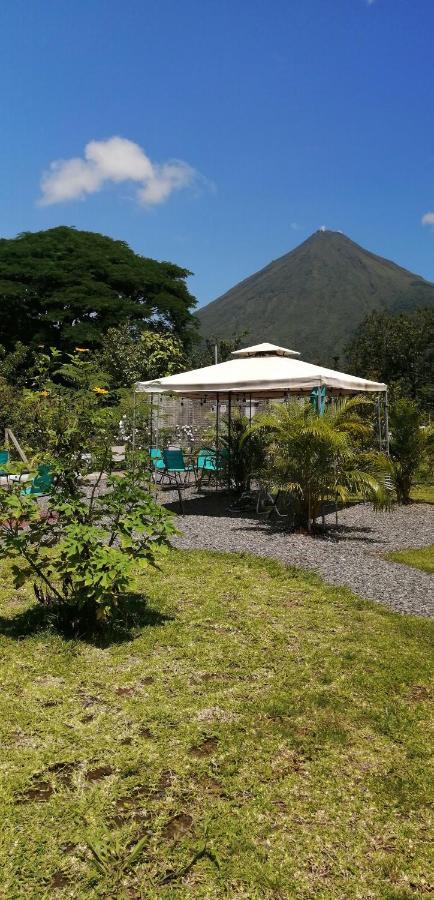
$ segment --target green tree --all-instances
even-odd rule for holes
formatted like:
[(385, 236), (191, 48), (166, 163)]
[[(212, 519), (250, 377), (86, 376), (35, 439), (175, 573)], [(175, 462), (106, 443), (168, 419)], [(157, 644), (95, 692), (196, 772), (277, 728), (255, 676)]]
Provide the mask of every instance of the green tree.
[(228, 459), (230, 459), (230, 475), (236, 491), (240, 493), (249, 489), (251, 480), (263, 470), (265, 459), (265, 448), (263, 436), (259, 431), (251, 429), (249, 418), (234, 410), (231, 420), (230, 435), (227, 417), (223, 424), (221, 438), (222, 446), (228, 450)]
[(108, 372), (114, 387), (129, 387), (138, 380), (148, 380), (177, 373), (186, 367), (186, 357), (180, 340), (174, 335), (168, 332), (140, 331), (128, 322), (116, 328), (109, 329), (104, 337), (100, 357), (102, 368)]
[(325, 502), (339, 500), (346, 503), (353, 494), (369, 499), (379, 505), (387, 505), (387, 497), (378, 475), (388, 469), (387, 459), (367, 447), (373, 436), (371, 423), (360, 414), (360, 410), (371, 403), (359, 396), (328, 406), (324, 415), (320, 417), (309, 401), (301, 403), (294, 400), (286, 404), (274, 404), (268, 412), (255, 416), (251, 429), (252, 433), (260, 430), (267, 438), (268, 479), (271, 484), (290, 493), (298, 512), (298, 520), (310, 531)]
[(169, 262), (159, 262), (136, 254), (124, 243), (99, 234), (62, 226), (45, 231), (24, 233), (13, 239), (0, 239), (0, 343), (9, 351), (20, 341), (27, 346), (45, 345), (71, 350), (77, 345), (98, 348), (107, 330), (128, 321), (135, 322), (141, 328), (158, 328), (171, 331), (188, 347), (193, 340), (198, 326), (192, 314), (195, 302), (186, 285), (186, 279), (191, 272)]
[(100, 625), (111, 621), (134, 584), (134, 579), (140, 570), (155, 564), (160, 554), (169, 546), (169, 536), (175, 532), (171, 514), (158, 505), (150, 493), (148, 482), (139, 483), (136, 472), (129, 472), (122, 478), (113, 476), (108, 479), (108, 490), (100, 495), (93, 490), (89, 500), (80, 494), (68, 492), (66, 478), (56, 478), (49, 496), (50, 516), (41, 516), (37, 501), (32, 495), (23, 495), (19, 488), (8, 491), (0, 489), (0, 550), (13, 560), (14, 584), (18, 587), (31, 580), (36, 598), (53, 616), (56, 623), (76, 634), (93, 631)]
[(211, 336), (206, 338), (204, 342), (193, 344), (189, 356), (189, 360), (191, 367), (197, 368), (212, 365), (216, 362), (216, 347), (217, 349), (217, 360), (219, 363), (229, 360), (233, 351), (240, 349), (246, 338), (247, 332), (245, 331), (236, 335), (231, 339), (218, 338)]
[(406, 504), (410, 503), (410, 495), (413, 482), (418, 469), (425, 462), (432, 463), (434, 459), (434, 430), (430, 427), (423, 426), (423, 419), (417, 404), (413, 401), (403, 398), (395, 402), (390, 409), (390, 452), (394, 485), (399, 503)]
[(390, 387), (394, 396), (406, 396), (429, 408), (434, 406), (434, 310), (420, 309), (412, 314), (391, 315), (385, 312), (375, 312), (368, 316), (357, 330), (346, 352), (350, 370), (360, 376), (387, 383)]

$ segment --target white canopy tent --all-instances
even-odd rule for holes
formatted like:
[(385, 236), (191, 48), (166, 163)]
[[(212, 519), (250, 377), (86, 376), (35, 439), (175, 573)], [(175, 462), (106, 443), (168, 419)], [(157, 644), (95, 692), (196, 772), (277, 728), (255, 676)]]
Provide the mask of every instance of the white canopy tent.
[(384, 402), (384, 444), (388, 451), (387, 384), (370, 381), (300, 360), (298, 352), (266, 342), (231, 353), (233, 358), (227, 361), (155, 380), (137, 383), (134, 388), (137, 393), (178, 395), (186, 399), (198, 399), (211, 395), (216, 396), (217, 422), (217, 444), (218, 436), (219, 402), (227, 398), (230, 421), (232, 396), (243, 395), (251, 400), (286, 398), (292, 395), (310, 394), (316, 397), (319, 411), (323, 410), (325, 396), (334, 397), (366, 392), (378, 394), (378, 421), (381, 446), (381, 397)]
[(388, 392), (385, 384), (366, 380), (302, 361), (298, 357), (298, 352), (270, 344), (264, 343), (233, 352), (233, 359), (220, 363), (151, 381), (136, 383), (136, 391), (152, 394), (167, 393), (179, 394), (186, 398), (195, 398), (207, 394), (247, 394), (253, 398), (285, 397), (291, 394), (310, 393), (314, 388), (325, 387), (334, 395), (348, 394), (364, 392), (377, 393)]

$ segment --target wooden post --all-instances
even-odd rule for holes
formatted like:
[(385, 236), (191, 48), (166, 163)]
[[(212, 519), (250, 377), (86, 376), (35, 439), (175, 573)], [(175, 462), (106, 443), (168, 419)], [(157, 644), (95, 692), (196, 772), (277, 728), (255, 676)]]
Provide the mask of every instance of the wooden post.
[(14, 434), (11, 429), (7, 428), (5, 430), (5, 446), (8, 447), (9, 443), (9, 439), (11, 440), (21, 459), (24, 464), (28, 466), (29, 464), (28, 460), (26, 456)]

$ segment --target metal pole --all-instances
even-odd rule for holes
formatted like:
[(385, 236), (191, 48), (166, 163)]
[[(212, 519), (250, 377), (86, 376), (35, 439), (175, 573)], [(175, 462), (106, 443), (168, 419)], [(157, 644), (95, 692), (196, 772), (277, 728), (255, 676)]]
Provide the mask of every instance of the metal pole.
[(382, 449), (382, 439), (381, 416), (381, 396), (382, 395), (378, 394), (377, 399), (378, 424), (378, 434), (380, 453)]
[(133, 417), (132, 440), (132, 455), (133, 471), (135, 471), (136, 459), (135, 460), (136, 437), (136, 401), (137, 403), (136, 392), (135, 386), (133, 389)]
[(251, 427), (252, 417), (252, 396), (250, 392), (249, 399), (249, 424)]
[(214, 358), (215, 364), (218, 364), (218, 346), (217, 341), (214, 346)]
[(153, 402), (154, 396), (155, 395), (151, 394), (150, 407), (150, 446), (152, 449), (153, 445)]
[(385, 444), (386, 454), (389, 455), (390, 449), (389, 427), (388, 404), (388, 391), (386, 388), (385, 397)]
[(133, 417), (132, 440), (132, 449), (134, 454), (136, 442), (136, 391), (134, 387), (133, 394)]
[(228, 489), (230, 492), (231, 486), (231, 422), (232, 400), (232, 396), (230, 392), (228, 392)]
[(216, 396), (216, 450), (218, 453), (219, 447), (219, 393), (217, 393)]

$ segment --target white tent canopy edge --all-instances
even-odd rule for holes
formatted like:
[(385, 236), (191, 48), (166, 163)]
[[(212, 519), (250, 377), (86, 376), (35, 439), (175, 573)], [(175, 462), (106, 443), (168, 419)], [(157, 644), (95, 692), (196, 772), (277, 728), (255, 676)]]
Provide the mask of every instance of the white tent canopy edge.
[(305, 362), (296, 358), (296, 352), (270, 344), (261, 344), (232, 353), (233, 359), (227, 361), (154, 380), (136, 383), (135, 391), (152, 394), (168, 393), (179, 394), (186, 398), (193, 398), (208, 394), (240, 393), (249, 395), (253, 398), (282, 397), (289, 393), (308, 392), (318, 387), (325, 387), (334, 393), (350, 394), (359, 392), (380, 393), (388, 392), (386, 384), (371, 381)]

